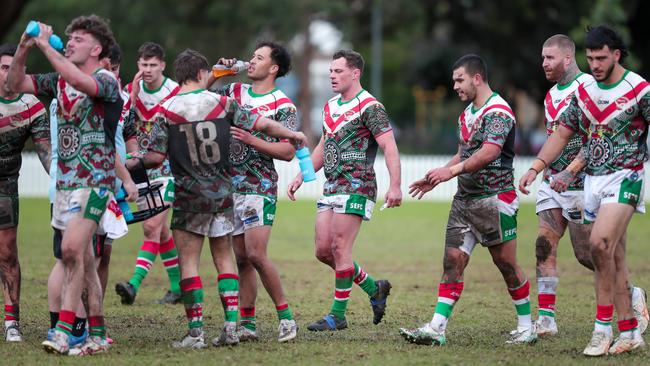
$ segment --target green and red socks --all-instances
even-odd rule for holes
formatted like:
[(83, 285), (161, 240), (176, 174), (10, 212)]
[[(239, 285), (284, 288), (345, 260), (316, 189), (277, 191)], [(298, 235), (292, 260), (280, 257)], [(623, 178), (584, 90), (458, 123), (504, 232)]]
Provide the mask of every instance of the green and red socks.
[(614, 304), (603, 305), (597, 304), (596, 320), (594, 326), (594, 331), (601, 332), (612, 335), (612, 324), (614, 309)]
[(68, 336), (70, 336), (72, 331), (75, 320), (75, 312), (62, 309), (59, 313), (59, 318), (56, 324), (55, 329), (57, 331), (63, 332)]
[(107, 338), (106, 333), (106, 329), (104, 320), (104, 316), (89, 316), (88, 319), (89, 332), (89, 336), (93, 337), (98, 337), (104, 340)]
[(224, 273), (219, 275), (218, 276), (218, 291), (224, 309), (225, 321), (225, 326), (235, 326), (237, 321), (238, 311), (239, 285), (239, 279), (238, 275), (231, 273)]
[[(256, 322), (255, 307), (248, 308), (240, 308), (240, 325), (245, 328), (252, 331), (256, 331)], [(293, 317), (291, 309), (287, 303), (276, 306), (276, 310), (277, 314), (279, 320), (293, 320)]]
[(556, 308), (556, 291), (559, 280), (559, 277), (540, 277), (537, 279), (538, 291), (538, 316), (541, 317), (545, 316), (555, 318)]
[(180, 281), (180, 274), (178, 256), (177, 250), (172, 236), (168, 241), (160, 244), (159, 251), (161, 259), (167, 272), (170, 284), (170, 291), (175, 294), (180, 294), (181, 291), (179, 283)]
[(182, 302), (183, 302), (191, 336), (196, 336), (202, 332), (203, 322), (203, 297), (204, 293), (201, 278), (198, 276), (180, 280), (180, 286), (182, 297)]
[(334, 300), (330, 312), (330, 314), (340, 320), (345, 319), (346, 308), (349, 301), (351, 291), (353, 282), (354, 273), (355, 271), (353, 267), (339, 271), (336, 271), (335, 276), (335, 289)]
[(523, 283), (519, 286), (515, 288), (508, 288), (509, 293), (515, 306), (518, 319), (518, 331), (526, 330), (532, 327), (531, 308), (529, 295), (530, 287), (529, 281), (526, 278)]
[(353, 262), (354, 266), (354, 283), (358, 285), (363, 291), (367, 293), (369, 297), (374, 296), (377, 290), (376, 284), (374, 279), (359, 266), (357, 262)]
[(291, 309), (287, 303), (276, 306), (276, 310), (277, 314), (279, 320), (293, 320), (293, 317)]
[(4, 315), (5, 327), (9, 327), (11, 325), (15, 322), (19, 322), (19, 305), (17, 304), (12, 305), (6, 304), (5, 303), (4, 310)]
[(633, 333), (638, 327), (638, 323), (637, 318), (633, 317), (629, 319), (619, 320), (618, 322), (619, 336), (623, 338), (633, 338)]
[(240, 325), (245, 328), (252, 331), (256, 331), (256, 324), (255, 307), (245, 308), (241, 307), (240, 310)]
[(137, 293), (140, 285), (151, 269), (156, 258), (160, 245), (159, 243), (151, 241), (144, 240), (137, 257), (136, 262), (135, 270), (132, 277), (129, 282), (135, 289)]
[(464, 288), (464, 282), (456, 282), (452, 283), (440, 283), (438, 290), (438, 299), (433, 317), (430, 323), (431, 328), (439, 332), (444, 332), (453, 310), (455, 304), (459, 299)]

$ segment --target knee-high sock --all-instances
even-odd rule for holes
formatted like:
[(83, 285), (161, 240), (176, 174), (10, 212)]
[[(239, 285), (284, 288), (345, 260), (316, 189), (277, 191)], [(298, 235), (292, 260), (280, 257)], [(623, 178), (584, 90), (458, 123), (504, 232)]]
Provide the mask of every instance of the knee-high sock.
[(159, 252), (165, 268), (167, 272), (170, 284), (170, 288), (171, 292), (176, 294), (180, 294), (180, 288), (179, 284), (180, 278), (180, 272), (178, 264), (178, 255), (173, 238), (174, 237), (170, 237), (168, 241), (160, 244)]
[(141, 283), (150, 271), (159, 250), (160, 244), (156, 242), (144, 240), (139, 252), (136, 260), (136, 264), (134, 273), (132, 277), (129, 281), (134, 287), (138, 291)]

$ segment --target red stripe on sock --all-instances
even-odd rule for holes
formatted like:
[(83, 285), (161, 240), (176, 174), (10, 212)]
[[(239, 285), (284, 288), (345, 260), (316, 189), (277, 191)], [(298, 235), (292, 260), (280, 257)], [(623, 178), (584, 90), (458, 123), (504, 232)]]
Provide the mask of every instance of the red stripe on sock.
[(171, 236), (169, 240), (165, 242), (160, 244), (160, 253), (164, 253), (174, 249), (175, 248), (175, 244), (172, 237)]
[(147, 252), (154, 254), (158, 254), (159, 248), (160, 248), (160, 244), (156, 242), (144, 240), (142, 245), (140, 249)]
[(179, 257), (176, 257), (166, 260), (163, 261), (164, 266), (167, 267), (174, 266), (178, 264), (179, 263), (178, 258)]
[(524, 284), (519, 287), (520, 288), (514, 289), (508, 289), (508, 293), (509, 292), (512, 299), (516, 301), (524, 299), (528, 297), (529, 295), (530, 285), (528, 280), (526, 279)]
[(146, 260), (145, 260), (138, 258), (136, 261), (136, 265), (142, 266), (148, 269), (149, 270), (151, 269), (152, 263)]
[(455, 283), (439, 283), (439, 289), (438, 296), (453, 299), (454, 301), (458, 301), (461, 295), (464, 288), (464, 282), (459, 282)]
[(353, 267), (339, 271), (336, 271), (336, 278), (341, 278), (352, 277), (354, 274), (354, 267)]
[(283, 304), (276, 306), (276, 311), (282, 311), (288, 308), (289, 307), (287, 303)]
[(360, 267), (359, 268), (359, 273), (354, 279), (354, 283), (358, 285), (359, 284), (367, 277), (367, 273)]
[(221, 296), (222, 302), (228, 306), (238, 306), (238, 296)]
[(335, 290), (335, 297), (338, 298), (349, 298), (350, 296), (351, 290), (345, 290), (343, 291), (339, 290)]
[(218, 276), (217, 280), (228, 279), (232, 279), (239, 280), (239, 278), (237, 274), (231, 273), (224, 273), (219, 275)]
[(556, 295), (554, 294), (538, 294), (538, 298), (539, 308), (542, 309), (549, 309), (555, 311)]
[(613, 304), (603, 305), (601, 305), (597, 304), (597, 309), (596, 318), (598, 321), (605, 322), (611, 322), (613, 318), (614, 306)]
[(200, 276), (195, 276), (197, 277), (192, 277), (184, 279), (183, 278), (180, 282), (181, 291), (186, 292), (202, 289), (203, 288)]
[(638, 323), (636, 318), (630, 318), (632, 319), (619, 320), (618, 323), (618, 328), (620, 332), (630, 331), (638, 327)]
[(203, 316), (202, 309), (203, 311), (202, 306), (196, 306), (195, 304), (195, 307), (185, 309), (187, 319), (188, 318), (189, 319)]
[(64, 322), (68, 324), (73, 325), (75, 320), (75, 312), (61, 309), (60, 313), (59, 314), (59, 321)]
[(5, 321), (18, 321), (18, 319), (16, 316), (16, 310), (13, 305), (5, 304), (4, 311), (5, 309)]
[(104, 317), (102, 316), (92, 316), (88, 317), (88, 323), (89, 327), (100, 327), (105, 325)]
[(249, 308), (240, 308), (240, 316), (245, 317), (254, 317), (255, 315), (255, 307), (251, 307)]

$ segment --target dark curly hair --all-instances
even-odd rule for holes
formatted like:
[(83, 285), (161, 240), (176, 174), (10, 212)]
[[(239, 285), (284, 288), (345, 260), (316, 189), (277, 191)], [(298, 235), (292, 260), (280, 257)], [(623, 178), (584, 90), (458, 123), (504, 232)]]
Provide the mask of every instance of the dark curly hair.
[(66, 28), (65, 33), (69, 37), (74, 31), (82, 31), (90, 34), (100, 43), (102, 50), (98, 58), (101, 59), (107, 57), (109, 53), (109, 48), (116, 42), (112, 31), (109, 26), (107, 21), (100, 17), (94, 14), (87, 16), (80, 16), (72, 20)]
[(587, 34), (584, 45), (586, 49), (598, 50), (604, 48), (604, 46), (608, 46), (611, 51), (618, 49), (620, 52), (620, 56), (619, 63), (623, 63), (624, 59), (628, 56), (628, 50), (621, 36), (611, 27), (607, 25), (601, 25), (593, 27), (591, 26), (587, 27)]

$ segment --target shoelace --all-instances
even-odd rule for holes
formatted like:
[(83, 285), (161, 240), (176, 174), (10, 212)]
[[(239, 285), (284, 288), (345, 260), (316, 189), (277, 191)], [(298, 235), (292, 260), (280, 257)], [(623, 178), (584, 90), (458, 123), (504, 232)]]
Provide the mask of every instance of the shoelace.
[(596, 347), (603, 342), (606, 337), (606, 334), (601, 332), (598, 332), (593, 335), (590, 343), (589, 344), (590, 347)]

